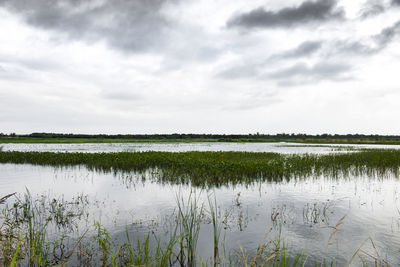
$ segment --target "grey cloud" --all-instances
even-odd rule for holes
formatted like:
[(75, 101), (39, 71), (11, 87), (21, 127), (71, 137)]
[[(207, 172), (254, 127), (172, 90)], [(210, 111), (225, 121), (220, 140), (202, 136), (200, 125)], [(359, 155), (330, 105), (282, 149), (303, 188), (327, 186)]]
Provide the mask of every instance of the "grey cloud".
[(266, 10), (261, 7), (246, 13), (241, 14), (233, 17), (227, 22), (227, 27), (261, 28), (289, 27), (312, 22), (320, 22), (335, 19), (343, 19), (344, 15), (343, 9), (336, 7), (336, 0), (318, 0), (316, 1), (306, 1), (296, 7), (288, 7), (275, 12)]
[(400, 6), (400, 0), (392, 0), (391, 3), (393, 6)]
[(374, 36), (373, 39), (377, 42), (378, 48), (382, 49), (386, 47), (396, 36), (400, 34), (400, 21), (397, 21), (395, 24), (382, 30), (379, 34)]
[[(326, 60), (348, 57), (366, 57), (378, 54), (381, 51), (400, 34), (400, 20), (393, 25), (384, 29), (378, 34), (367, 38), (363, 40), (348, 40), (314, 41), (305, 41), (295, 48), (272, 56), (264, 60), (260, 60), (257, 62), (250, 62), (246, 64), (241, 63), (235, 66), (227, 68), (216, 75), (218, 78), (229, 79), (237, 79), (264, 76), (261, 72), (263, 68), (269, 65), (276, 60), (289, 59), (296, 59), (312, 55), (319, 51), (318, 56)], [(334, 79), (344, 78), (336, 75), (350, 69), (349, 65), (337, 64), (318, 64), (312, 67), (302, 64), (298, 64), (284, 70), (269, 75), (275, 79), (288, 76), (293, 77), (301, 75), (311, 77), (329, 78), (327, 74), (331, 73)]]
[(360, 17), (363, 19), (378, 15), (383, 13), (387, 11), (392, 7), (397, 8), (395, 7), (400, 7), (400, 0), (392, 0), (388, 3), (385, 2), (381, 0), (367, 0), (362, 9), (360, 12)]
[(359, 55), (361, 56), (365, 56), (374, 54), (380, 51), (381, 50), (376, 47), (372, 47), (371, 45), (367, 44), (363, 41), (359, 40), (360, 41), (346, 40), (340, 40), (332, 42), (331, 43), (328, 50), (326, 54), (327, 57), (337, 57), (338, 55), (343, 56), (350, 56), (348, 55), (355, 56)]
[(12, 12), (19, 14), (28, 24), (48, 30), (64, 33), (70, 38), (90, 40), (91, 41), (104, 40), (111, 46), (124, 51), (142, 51), (158, 45), (160, 39), (162, 39), (166, 34), (169, 22), (167, 18), (161, 12), (165, 5), (172, 1), (164, 0), (148, 0), (144, 1), (136, 0), (115, 0), (111, 1), (81, 0), (65, 0), (61, 1), (37, 0), (0, 0), (0, 6), (4, 7)]
[(285, 51), (281, 53), (273, 55), (268, 58), (261, 60), (257, 62), (250, 62), (247, 64), (241, 63), (235, 66), (226, 68), (220, 72), (216, 75), (218, 78), (227, 79), (240, 79), (244, 78), (255, 77), (259, 75), (262, 68), (263, 68), (278, 60), (287, 59), (294, 59), (303, 57), (310, 56), (318, 51), (321, 47), (323, 43), (322, 41), (305, 41), (293, 49)]
[(324, 80), (338, 81), (343, 80), (347, 80), (351, 78), (349, 73), (352, 69), (350, 65), (341, 63), (336, 63), (320, 62), (313, 65), (308, 65), (304, 63), (298, 63), (292, 66), (265, 75), (267, 76), (265, 77), (277, 80), (279, 85), (283, 86), (287, 86), (310, 83), (313, 82), (318, 82)]
[(323, 43), (322, 41), (305, 41), (295, 48), (279, 54), (271, 57), (274, 58), (297, 58), (311, 55), (318, 51), (321, 47)]
[(244, 64), (232, 67), (228, 67), (228, 68), (220, 72), (216, 75), (216, 77), (224, 79), (239, 79), (252, 77), (257, 76), (259, 71), (258, 70), (259, 67), (262, 67), (263, 64), (249, 64), (247, 65)]
[(363, 19), (378, 15), (385, 12), (386, 10), (386, 8), (382, 2), (383, 1), (375, 0), (370, 0), (366, 2), (360, 12), (360, 17)]
[(325, 55), (329, 58), (330, 57), (337, 57), (338, 55), (365, 56), (369, 56), (374, 55), (380, 52), (386, 48), (396, 37), (400, 35), (400, 21), (396, 22), (396, 23), (389, 27), (382, 29), (380, 33), (369, 37), (363, 40), (339, 40), (332, 42), (328, 45), (328, 51)]

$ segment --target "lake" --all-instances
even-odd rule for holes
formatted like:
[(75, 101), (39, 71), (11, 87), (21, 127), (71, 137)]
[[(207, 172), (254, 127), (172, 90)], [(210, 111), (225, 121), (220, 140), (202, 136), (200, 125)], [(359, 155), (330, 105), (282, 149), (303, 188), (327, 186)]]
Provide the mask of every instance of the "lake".
[[(85, 215), (73, 221), (80, 230), (70, 234), (76, 239), (88, 228), (87, 239), (94, 235), (93, 224), (99, 221), (109, 232), (115, 245), (125, 242), (127, 232), (134, 240), (142, 238), (147, 233), (157, 236), (163, 241), (167, 241), (175, 222), (177, 211), (177, 199), (197, 198), (199, 211), (203, 207), (201, 224), (196, 255), (208, 263), (212, 263), (213, 251), (212, 245), (213, 237), (211, 218), (209, 212), (209, 199), (216, 200), (221, 231), (220, 240), (221, 244), (220, 253), (225, 258), (237, 258), (242, 248), (251, 254), (266, 240), (282, 240), (290, 253), (305, 253), (308, 257), (306, 266), (314, 266), (314, 261), (325, 259), (329, 262), (334, 261), (334, 266), (344, 266), (352, 257), (356, 250), (362, 246), (363, 259), (373, 265), (374, 259), (367, 254), (385, 259), (393, 266), (400, 265), (400, 180), (395, 177), (373, 177), (365, 176), (332, 178), (323, 176), (287, 180), (280, 182), (268, 182), (212, 188), (196, 188), (189, 185), (175, 185), (142, 179), (143, 175), (133, 173), (91, 171), (82, 166), (74, 167), (62, 167), (36, 166), (28, 164), (0, 164), (0, 197), (15, 192), (21, 199), (28, 189), (34, 199), (62, 199), (69, 203), (84, 198), (82, 210)], [(369, 148), (365, 145), (338, 146), (334, 145), (325, 146), (273, 143), (223, 143), (127, 144), (4, 144), (2, 150), (68, 152), (95, 152), (146, 151), (150, 150), (161, 151), (240, 151), (294, 153), (325, 153), (346, 151), (344, 147)], [(357, 257), (350, 266), (359, 266), (360, 261)], [(6, 201), (10, 206), (15, 200), (15, 196)], [(58, 230), (54, 228), (50, 234), (56, 235)], [(396, 146), (372, 146), (376, 147), (391, 148)], [(146, 175), (151, 176), (153, 172), (149, 171)], [(73, 260), (72, 265), (78, 262)]]

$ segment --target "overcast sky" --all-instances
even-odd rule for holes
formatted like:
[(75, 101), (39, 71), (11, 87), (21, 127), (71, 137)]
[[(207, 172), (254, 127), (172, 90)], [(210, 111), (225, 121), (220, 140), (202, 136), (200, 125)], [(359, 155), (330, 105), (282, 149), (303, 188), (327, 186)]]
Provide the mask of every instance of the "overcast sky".
[(400, 0), (337, 0), (283, 1), (271, 0), (8, 0), (0, 0), (0, 132), (7, 133), (55, 132), (74, 133), (291, 133), (333, 133), (400, 134)]

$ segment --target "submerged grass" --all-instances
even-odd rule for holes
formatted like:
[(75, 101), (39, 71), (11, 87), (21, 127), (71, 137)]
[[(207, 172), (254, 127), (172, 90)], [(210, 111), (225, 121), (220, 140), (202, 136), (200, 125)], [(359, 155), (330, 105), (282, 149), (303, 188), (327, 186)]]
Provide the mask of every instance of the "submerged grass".
[(0, 163), (8, 163), (45, 165), (62, 167), (83, 165), (92, 170), (108, 172), (135, 172), (144, 173), (149, 170), (153, 170), (155, 179), (160, 182), (179, 184), (191, 184), (195, 186), (218, 186), (230, 184), (247, 184), (260, 181), (281, 181), (285, 179), (324, 175), (334, 177), (352, 175), (377, 175), (381, 176), (392, 175), (399, 176), (400, 160), (400, 150), (373, 149), (350, 153), (320, 155), (316, 154), (296, 154), (288, 155), (273, 153), (231, 152), (131, 152), (109, 153), (64, 153), (42, 152), (0, 152)]
[[(326, 227), (331, 233), (323, 256), (320, 260), (308, 258), (310, 252), (306, 249), (299, 253), (293, 253), (282, 236), (281, 224), (275, 232), (276, 218), (272, 219), (272, 224), (266, 232), (264, 240), (257, 247), (244, 249), (241, 245), (234, 256), (227, 257), (218, 253), (219, 237), (221, 228), (215, 196), (208, 195), (209, 210), (205, 210), (204, 205), (199, 203), (199, 195), (191, 193), (187, 199), (177, 196), (177, 212), (175, 216), (176, 227), (169, 238), (163, 242), (155, 235), (147, 234), (133, 242), (127, 230), (126, 234), (126, 241), (120, 245), (115, 245), (109, 231), (96, 221), (91, 229), (92, 234), (91, 238), (82, 239), (87, 231), (68, 248), (63, 240), (69, 236), (56, 236), (51, 239), (48, 235), (49, 222), (55, 221), (55, 214), (49, 212), (52, 208), (52, 201), (45, 202), (34, 200), (28, 191), (23, 198), (19, 198), (11, 207), (2, 209), (7, 221), (0, 226), (0, 266), (135, 266), (247, 266), (251, 267), (260, 266), (282, 267), (321, 266), (338, 266), (333, 259), (326, 258), (327, 249), (332, 239), (339, 231), (339, 227), (343, 222), (344, 216), (336, 225)], [(380, 255), (372, 239), (368, 238), (354, 253), (345, 266), (349, 266), (353, 263), (361, 263), (365, 266), (391, 266)], [(201, 218), (206, 214), (210, 215), (215, 236), (209, 240), (211, 249), (214, 244), (214, 254), (211, 259), (204, 261), (197, 253), (196, 245), (201, 227), (204, 223)], [(62, 201), (57, 204), (59, 210), (66, 211), (72, 203)], [(373, 252), (364, 248), (369, 242), (373, 248)], [(56, 223), (56, 226), (64, 227), (65, 225)], [(70, 220), (65, 217), (63, 222)], [(69, 216), (65, 211), (63, 216)], [(270, 237), (274, 232), (276, 237)], [(66, 253), (59, 253), (64, 249)]]

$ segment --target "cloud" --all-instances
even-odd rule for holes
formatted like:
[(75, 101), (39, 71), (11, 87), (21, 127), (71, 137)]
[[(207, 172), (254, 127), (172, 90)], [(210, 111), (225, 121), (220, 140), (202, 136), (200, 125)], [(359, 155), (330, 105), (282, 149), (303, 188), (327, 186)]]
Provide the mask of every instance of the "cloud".
[(283, 86), (287, 86), (298, 85), (304, 83), (318, 82), (324, 80), (338, 81), (343, 80), (347, 80), (351, 78), (349, 74), (352, 68), (349, 64), (337, 63), (319, 62), (313, 65), (309, 65), (304, 63), (298, 63), (289, 67), (281, 69), (277, 71), (270, 73), (266, 74), (267, 79), (268, 78), (277, 80), (279, 85)]
[(327, 46), (327, 50), (325, 54), (326, 58), (329, 58), (341, 56), (361, 56), (366, 57), (364, 56), (372, 55), (380, 51), (375, 45), (375, 47), (370, 44), (364, 40), (336, 40), (331, 42)]
[(379, 34), (374, 36), (373, 39), (377, 42), (378, 48), (382, 49), (386, 47), (396, 36), (400, 34), (400, 21), (397, 21), (396, 23), (389, 27), (383, 29)]
[(277, 60), (288, 59), (295, 59), (310, 56), (318, 51), (321, 47), (323, 43), (322, 41), (306, 41), (301, 43), (293, 49), (282, 52), (271, 56), (265, 59), (261, 59), (256, 62), (240, 63), (234, 66), (229, 66), (217, 74), (216, 77), (224, 79), (241, 79), (246, 78), (255, 77), (259, 76), (262, 69), (266, 67), (271, 65), (272, 62), (276, 62)]
[(313, 54), (318, 51), (321, 47), (323, 42), (321, 41), (305, 41), (295, 48), (291, 50), (289, 50), (274, 56), (271, 58), (298, 58), (312, 55)]
[[(287, 61), (313, 56), (315, 53), (320, 52), (313, 58), (317, 58), (321, 61), (324, 60), (328, 61), (347, 58), (364, 58), (375, 55), (385, 49), (400, 33), (400, 20), (394, 24), (381, 30), (381, 32), (375, 35), (369, 36), (363, 39), (326, 40), (310, 41), (305, 41), (301, 43), (295, 48), (278, 53), (264, 59), (240, 62), (232, 66), (227, 66), (221, 71), (216, 74), (216, 77), (229, 80), (235, 79), (258, 78), (262, 78), (266, 75), (262, 72), (271, 65), (273, 61), (275, 68), (277, 63)], [(349, 79), (348, 75), (342, 76), (344, 72), (351, 69), (350, 64), (337, 64), (319, 63), (313, 66), (309, 66), (303, 63), (299, 63), (288, 68), (280, 70), (274, 73), (270, 73), (267, 77), (275, 79), (285, 78), (294, 79), (293, 77), (298, 77), (294, 80), (304, 80), (300, 76), (307, 77), (305, 80), (321, 80), (325, 79), (332, 80), (336, 80)]]
[(386, 12), (387, 11), (392, 7), (397, 8), (395, 7), (400, 7), (400, 0), (392, 0), (388, 3), (384, 1), (380, 0), (367, 0), (360, 12), (360, 17), (363, 19), (379, 15)]
[(169, 21), (162, 12), (163, 8), (172, 1), (164, 0), (148, 0), (144, 1), (134, 0), (117, 0), (109, 1), (87, 0), (69, 0), (59, 1), (37, 0), (0, 0), (0, 7), (4, 7), (11, 12), (20, 15), (26, 23), (33, 26), (65, 34), (68, 38), (77, 39), (83, 39), (89, 41), (105, 40), (109, 45), (120, 50), (131, 52), (142, 51), (157, 46), (165, 35), (169, 25)]
[(336, 19), (343, 19), (344, 15), (344, 11), (340, 8), (336, 8), (336, 0), (319, 0), (317, 1), (307, 1), (296, 7), (288, 7), (275, 12), (266, 10), (261, 7), (246, 13), (241, 14), (233, 17), (226, 23), (228, 27), (259, 28), (290, 27), (312, 22), (321, 22)]
[(392, 0), (391, 2), (392, 6), (400, 6), (400, 0)]
[(228, 67), (217, 74), (216, 77), (224, 79), (239, 79), (253, 77), (258, 75), (258, 68), (263, 66), (262, 65), (264, 64), (251, 64), (245, 65), (247, 64), (243, 64), (235, 66), (231, 67)]
[(106, 92), (101, 94), (102, 97), (106, 99), (113, 100), (122, 101), (126, 101), (130, 102), (135, 101), (140, 101), (144, 99), (143, 95), (135, 93), (124, 91), (114, 91), (112, 92)]
[(370, 0), (365, 3), (360, 12), (361, 15), (359, 16), (363, 19), (364, 19), (378, 15), (385, 12), (386, 11), (386, 7), (383, 5), (382, 1), (376, 0)]
[(325, 54), (328, 58), (346, 55), (355, 56), (363, 56), (363, 57), (375, 55), (385, 49), (400, 33), (400, 21), (398, 21), (392, 25), (381, 30), (381, 32), (363, 39), (355, 40), (338, 40), (327, 43), (327, 53)]

